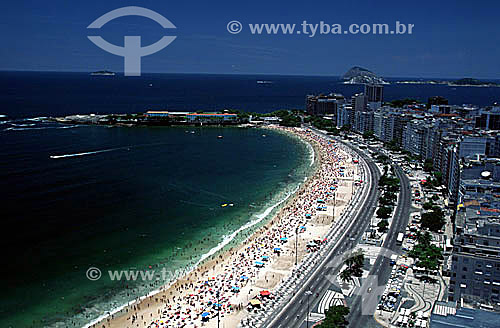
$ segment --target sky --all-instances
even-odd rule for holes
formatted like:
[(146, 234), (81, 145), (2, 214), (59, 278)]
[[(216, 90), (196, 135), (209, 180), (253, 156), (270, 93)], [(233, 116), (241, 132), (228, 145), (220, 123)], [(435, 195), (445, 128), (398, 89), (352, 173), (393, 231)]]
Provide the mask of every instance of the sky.
[[(122, 46), (126, 35), (141, 36), (141, 44), (145, 46), (155, 42), (166, 34), (178, 37), (168, 46), (155, 54), (141, 58), (142, 72), (173, 73), (260, 74), (337, 76), (344, 74), (351, 66), (363, 66), (384, 77), (463, 78), (500, 79), (500, 25), (498, 21), (500, 2), (495, 0), (469, 1), (457, 0), (425, 1), (336, 1), (259, 1), (191, 1), (147, 0), (143, 1), (115, 0), (96, 1), (64, 0), (38, 1), (17, 0), (3, 2), (0, 19), (0, 37), (4, 44), (0, 48), (0, 70), (79, 71), (89, 72), (104, 69), (120, 72), (124, 69), (124, 58), (104, 51), (92, 43), (86, 36), (98, 35), (114, 45)], [(414, 24), (412, 34), (391, 35), (357, 34), (317, 34), (313, 37), (305, 34), (254, 35), (250, 31), (249, 24), (296, 24), (296, 29), (302, 29), (303, 20), (310, 24), (340, 24), (344, 30), (351, 24), (363, 24), (386, 23), (392, 30), (397, 21), (406, 24)], [(147, 18), (134, 16), (116, 18), (97, 30), (86, 28), (97, 18), (110, 11), (125, 6), (140, 6), (157, 12), (172, 22), (177, 29), (164, 29), (156, 22)], [(228, 33), (227, 24), (234, 20), (242, 22), (242, 31), (237, 34)]]

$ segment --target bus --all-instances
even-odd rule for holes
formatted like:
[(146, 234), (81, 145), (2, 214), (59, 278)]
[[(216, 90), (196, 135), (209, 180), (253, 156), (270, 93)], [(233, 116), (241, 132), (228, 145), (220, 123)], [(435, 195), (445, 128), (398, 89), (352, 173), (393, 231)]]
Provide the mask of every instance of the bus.
[(402, 244), (404, 237), (404, 233), (400, 232), (397, 237), (397, 242), (398, 244)]

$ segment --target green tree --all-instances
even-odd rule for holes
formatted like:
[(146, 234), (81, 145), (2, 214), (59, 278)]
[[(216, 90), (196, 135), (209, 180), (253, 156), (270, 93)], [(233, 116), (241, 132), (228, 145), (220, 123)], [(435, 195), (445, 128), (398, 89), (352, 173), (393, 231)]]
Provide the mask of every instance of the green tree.
[(395, 195), (393, 193), (389, 193), (385, 192), (383, 196), (379, 198), (379, 204), (382, 206), (387, 206), (385, 207), (393, 206), (394, 204), (394, 199), (391, 197), (384, 195), (386, 194), (391, 195)]
[(369, 131), (365, 131), (363, 134), (363, 138), (366, 139), (373, 139), (374, 137), (374, 132), (370, 130)]
[(335, 128), (336, 130), (336, 122), (332, 120), (325, 119), (320, 117), (314, 117), (312, 120), (312, 124), (317, 128), (323, 130), (327, 130)]
[(355, 265), (358, 266), (362, 267), (364, 263), (364, 254), (363, 252), (359, 252), (355, 255), (354, 259)]
[(289, 113), (288, 114), (281, 116), (280, 115), (281, 120), (280, 125), (288, 127), (300, 127), (302, 122), (300, 116)]
[(349, 313), (349, 308), (341, 305), (338, 305), (331, 307), (325, 311), (325, 318), (317, 328), (347, 328), (349, 323), (346, 318)]
[(362, 270), (364, 262), (364, 255), (362, 251), (361, 250), (357, 252), (352, 254), (351, 254), (345, 259), (344, 263), (347, 267), (348, 268), (343, 271), (349, 270), (349, 275), (352, 276), (361, 277), (362, 273)]
[(376, 213), (378, 218), (384, 219), (388, 219), (390, 216), (392, 212), (392, 209), (388, 207), (383, 206), (379, 208)]
[(388, 229), (389, 224), (387, 220), (381, 220), (377, 225), (379, 233), (383, 233), (387, 231)]
[(346, 283), (352, 280), (352, 274), (348, 267), (347, 269), (342, 270), (339, 277), (345, 283)]
[(433, 160), (431, 159), (426, 159), (424, 163), (424, 171), (431, 173), (433, 169)]
[(349, 124), (347, 124), (343, 126), (342, 125), (341, 130), (344, 132), (350, 132), (351, 130), (351, 125)]
[(428, 211), (433, 209), (434, 205), (430, 202), (427, 202), (422, 205), (423, 209)]
[(397, 200), (397, 196), (396, 193), (390, 191), (386, 191), (386, 193), (385, 191), (382, 197), (390, 200), (393, 201)]
[(435, 171), (434, 174), (434, 184), (436, 187), (442, 185), (443, 183), (443, 173), (438, 171)]
[(439, 267), (440, 262), (442, 258), (442, 249), (432, 244), (431, 243), (431, 234), (427, 231), (424, 233), (419, 233), (417, 237), (417, 245), (407, 254), (416, 260), (416, 266), (423, 267), (426, 271), (437, 270)]
[(405, 98), (405, 99), (394, 100), (389, 103), (392, 107), (402, 108), (403, 107), (407, 105), (411, 105), (419, 103), (418, 102), (417, 100), (409, 98)]
[(439, 232), (442, 228), (446, 222), (445, 220), (443, 211), (440, 208), (436, 207), (432, 207), (434, 208), (430, 211), (423, 213), (421, 217), (421, 222), (422, 228), (425, 228), (435, 232)]
[(385, 164), (389, 163), (389, 157), (383, 154), (379, 153), (375, 156), (375, 158), (376, 160), (381, 163)]
[(387, 148), (391, 151), (401, 151), (401, 149), (398, 145), (398, 141), (396, 139), (392, 139), (391, 141), (385, 144), (386, 148)]

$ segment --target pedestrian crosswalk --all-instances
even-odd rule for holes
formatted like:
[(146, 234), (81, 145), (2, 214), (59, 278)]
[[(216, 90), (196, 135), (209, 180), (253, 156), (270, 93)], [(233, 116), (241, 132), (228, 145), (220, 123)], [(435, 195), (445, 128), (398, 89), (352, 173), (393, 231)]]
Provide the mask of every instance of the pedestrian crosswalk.
[(355, 286), (357, 287), (361, 287), (360, 279), (358, 277), (354, 277), (352, 278)]
[(336, 292), (331, 290), (327, 290), (327, 291), (322, 298), (318, 306), (318, 310), (317, 313), (321, 314), (325, 314), (326, 310), (333, 306), (338, 305), (345, 305), (344, 302), (344, 295), (341, 293)]

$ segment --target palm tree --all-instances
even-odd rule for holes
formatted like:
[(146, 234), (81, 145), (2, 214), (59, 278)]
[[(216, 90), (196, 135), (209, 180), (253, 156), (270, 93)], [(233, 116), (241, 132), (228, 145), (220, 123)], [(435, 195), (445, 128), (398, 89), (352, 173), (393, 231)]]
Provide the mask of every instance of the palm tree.
[(340, 276), (339, 276), (341, 280), (345, 283), (346, 283), (352, 280), (351, 271), (347, 268), (342, 271), (341, 270)]
[(344, 262), (345, 266), (346, 265), (350, 270), (355, 263), (355, 260), (353, 256), (351, 256), (347, 258)]
[(361, 252), (360, 252), (354, 256), (354, 262), (357, 267), (363, 267), (364, 261), (364, 254)]

